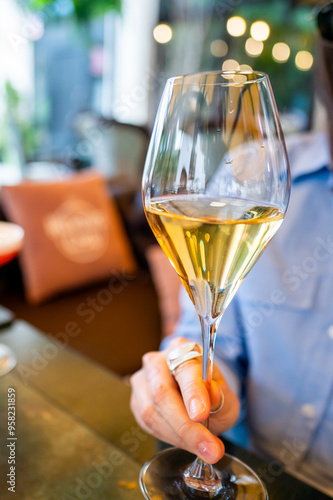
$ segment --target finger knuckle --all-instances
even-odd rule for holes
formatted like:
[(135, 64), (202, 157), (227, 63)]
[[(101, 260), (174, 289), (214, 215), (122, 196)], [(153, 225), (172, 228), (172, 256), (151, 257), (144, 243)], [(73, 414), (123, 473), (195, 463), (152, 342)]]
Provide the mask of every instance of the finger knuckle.
[(186, 438), (188, 438), (190, 430), (191, 430), (191, 423), (186, 420), (181, 423), (180, 424), (178, 428), (178, 434), (180, 437), (183, 443), (187, 442), (186, 441)]
[(135, 387), (137, 383), (142, 374), (142, 370), (140, 370), (131, 375), (129, 381), (132, 388), (134, 388), (134, 385)]
[(151, 405), (147, 405), (143, 408), (141, 416), (143, 422), (147, 428), (152, 428), (154, 427), (155, 417), (155, 412), (156, 414), (155, 408)]
[(182, 396), (183, 394), (184, 399), (191, 399), (195, 397), (201, 399), (205, 397), (207, 390), (203, 383), (201, 378), (199, 379), (193, 376), (186, 377), (187, 376), (180, 376), (176, 378), (181, 390)]
[(144, 367), (148, 366), (153, 363), (154, 360), (156, 356), (156, 353), (154, 352), (147, 352), (149, 353), (145, 353), (142, 358), (142, 363)]
[(156, 383), (152, 385), (151, 390), (151, 395), (154, 407), (159, 406), (167, 399), (169, 392), (170, 389), (163, 383)]
[(182, 375), (187, 373), (191, 373), (191, 375), (189, 379), (189, 381), (193, 379), (193, 374), (199, 375), (200, 373), (200, 378), (202, 378), (201, 375), (201, 361), (197, 359), (191, 359), (182, 364), (179, 365), (176, 370), (176, 374), (178, 375)]
[(201, 379), (199, 379), (195, 378), (191, 376), (189, 377), (182, 377), (181, 382), (182, 391), (184, 391), (187, 393), (195, 393), (199, 392), (199, 388), (202, 389), (201, 386)]
[(161, 371), (161, 365), (164, 361), (165, 364), (165, 358), (164, 358), (162, 353), (158, 351), (157, 352), (153, 351), (145, 354), (144, 355), (142, 359), (142, 367), (146, 372), (150, 374), (149, 376), (154, 377), (160, 373)]

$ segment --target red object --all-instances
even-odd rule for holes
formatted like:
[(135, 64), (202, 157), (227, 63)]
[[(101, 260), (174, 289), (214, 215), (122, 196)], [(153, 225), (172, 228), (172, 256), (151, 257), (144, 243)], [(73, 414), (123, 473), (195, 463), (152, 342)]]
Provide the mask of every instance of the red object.
[(0, 266), (2, 266), (6, 264), (12, 260), (18, 255), (18, 251), (16, 251), (6, 254), (0, 255)]
[(16, 224), (11, 223), (7, 222), (0, 222), (0, 267), (6, 264), (15, 258), (18, 254), (23, 244), (24, 232), (22, 228)]

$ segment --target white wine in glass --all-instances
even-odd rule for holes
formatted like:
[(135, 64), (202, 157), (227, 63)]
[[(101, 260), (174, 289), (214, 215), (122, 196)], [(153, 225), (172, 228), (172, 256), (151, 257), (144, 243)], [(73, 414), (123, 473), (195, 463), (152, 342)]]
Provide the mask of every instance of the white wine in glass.
[[(282, 223), (288, 205), (290, 189), (290, 176), (285, 144), (271, 87), (267, 75), (259, 72), (224, 71), (193, 74), (168, 80), (159, 107), (148, 152), (143, 178), (143, 202), (148, 221), (159, 243), (184, 284), (199, 317), (202, 332), (203, 352), (203, 380), (211, 384), (216, 331), (225, 310), (242, 282)], [(259, 477), (246, 465), (227, 454), (213, 467), (185, 451), (172, 448), (157, 455), (144, 465), (140, 478), (141, 488), (146, 498), (152, 500), (212, 498), (217, 499), (268, 499), (266, 489)]]

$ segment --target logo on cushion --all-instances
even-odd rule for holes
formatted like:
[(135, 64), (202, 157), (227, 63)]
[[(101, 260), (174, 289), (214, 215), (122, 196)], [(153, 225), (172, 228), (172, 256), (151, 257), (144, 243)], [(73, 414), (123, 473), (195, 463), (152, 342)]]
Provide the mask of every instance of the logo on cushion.
[(109, 239), (109, 232), (108, 219), (103, 210), (97, 208), (89, 202), (77, 199), (72, 199), (62, 203), (53, 213), (49, 214), (44, 218), (43, 223), (46, 235), (52, 240), (61, 254), (68, 259), (77, 263), (86, 263), (93, 262), (100, 258), (105, 252), (107, 248)]

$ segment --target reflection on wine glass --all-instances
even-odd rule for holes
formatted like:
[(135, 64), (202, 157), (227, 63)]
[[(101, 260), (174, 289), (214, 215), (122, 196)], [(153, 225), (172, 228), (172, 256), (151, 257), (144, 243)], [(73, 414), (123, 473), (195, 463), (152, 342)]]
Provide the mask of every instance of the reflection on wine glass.
[[(20, 250), (23, 242), (24, 232), (20, 226), (12, 223), (2, 221), (0, 224), (0, 266), (3, 266), (15, 258)], [(17, 361), (14, 352), (7, 346), (3, 344), (0, 344), (0, 376), (6, 374), (15, 367)]]
[[(272, 91), (267, 74), (255, 72), (228, 71), (193, 74), (168, 80), (160, 103), (148, 152), (143, 178), (143, 200), (147, 219), (159, 243), (173, 265), (191, 298), (200, 320), (203, 342), (203, 379), (211, 384), (214, 345), (217, 328), (224, 312), (242, 282), (282, 223), (288, 204), (290, 188), (289, 168), (283, 136)], [(198, 458), (193, 462), (193, 457), (187, 452), (173, 448), (157, 455), (143, 467), (140, 480), (143, 493), (147, 499), (185, 499), (189, 498), (268, 499), (266, 489), (256, 474), (239, 460), (227, 455), (213, 467)]]

